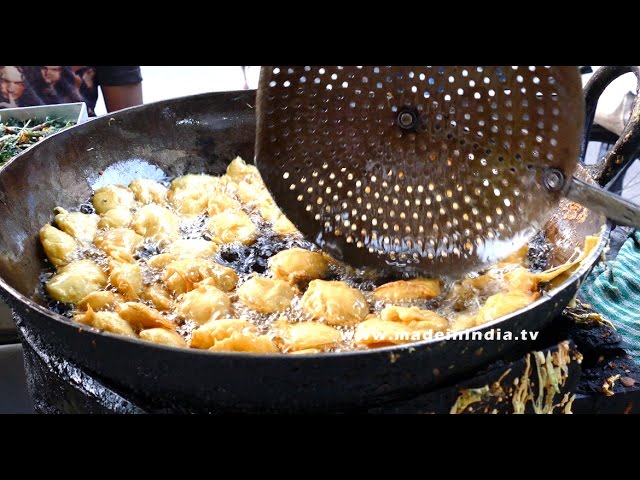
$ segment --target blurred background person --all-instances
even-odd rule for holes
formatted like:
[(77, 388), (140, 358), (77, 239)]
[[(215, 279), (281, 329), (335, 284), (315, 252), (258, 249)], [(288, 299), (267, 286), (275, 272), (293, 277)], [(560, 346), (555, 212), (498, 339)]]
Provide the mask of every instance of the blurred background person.
[(33, 105), (37, 101), (27, 80), (27, 76), (24, 67), (16, 66), (0, 66), (0, 108), (12, 108)]
[(34, 76), (33, 87), (37, 93), (42, 104), (71, 103), (85, 101), (78, 89), (78, 83), (72, 70), (63, 66), (41, 66), (33, 72)]
[(54, 91), (57, 84), (60, 80), (62, 73), (64, 70), (63, 66), (41, 66), (40, 69), (41, 76), (45, 84), (50, 91)]
[(1, 83), (0, 88), (0, 108), (80, 102), (86, 102), (89, 116), (95, 116), (95, 108), (98, 97), (98, 87), (102, 92), (107, 112), (143, 104), (141, 71), (139, 66), (4, 66), (0, 72)]

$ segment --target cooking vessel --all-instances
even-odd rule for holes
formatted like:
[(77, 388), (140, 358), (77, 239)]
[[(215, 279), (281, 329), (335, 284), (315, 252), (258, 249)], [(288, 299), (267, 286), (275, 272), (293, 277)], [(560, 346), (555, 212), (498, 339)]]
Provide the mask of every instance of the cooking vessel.
[[(206, 94), (153, 103), (101, 117), (52, 136), (9, 162), (0, 171), (0, 293), (12, 308), (21, 339), (44, 358), (49, 354), (84, 369), (114, 392), (126, 392), (128, 399), (150, 411), (202, 412), (309, 412), (348, 411), (405, 397), (432, 389), (511, 352), (527, 349), (527, 342), (496, 340), (435, 340), (367, 351), (313, 355), (256, 355), (179, 349), (96, 331), (51, 311), (41, 294), (40, 279), (45, 257), (37, 236), (41, 225), (51, 221), (54, 206), (72, 209), (88, 199), (96, 182), (110, 183), (133, 178), (135, 170), (159, 168), (169, 176), (197, 173), (221, 174), (236, 155), (252, 160), (255, 131), (255, 91)], [(606, 225), (597, 247), (572, 275), (529, 307), (472, 330), (475, 331), (541, 331), (570, 301), (607, 242), (610, 227)], [(545, 231), (554, 245), (550, 256), (554, 264), (562, 263), (583, 243), (586, 235), (600, 232), (606, 219), (579, 206), (564, 201)]]

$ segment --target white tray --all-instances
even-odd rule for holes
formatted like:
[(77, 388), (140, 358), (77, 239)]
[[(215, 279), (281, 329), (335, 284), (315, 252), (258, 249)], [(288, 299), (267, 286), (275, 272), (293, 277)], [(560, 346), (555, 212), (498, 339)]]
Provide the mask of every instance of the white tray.
[(82, 123), (89, 119), (85, 102), (77, 103), (73, 103), (46, 105), (27, 107), (0, 109), (0, 122), (5, 122), (11, 118), (21, 121), (25, 121), (31, 119), (37, 119), (44, 120), (46, 117), (55, 118), (65, 122), (73, 121), (77, 124)]

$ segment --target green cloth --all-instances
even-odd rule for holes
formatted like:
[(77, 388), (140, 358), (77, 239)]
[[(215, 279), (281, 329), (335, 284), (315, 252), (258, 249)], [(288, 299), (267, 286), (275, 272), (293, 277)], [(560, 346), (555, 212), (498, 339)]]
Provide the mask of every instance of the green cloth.
[(624, 242), (614, 260), (600, 263), (596, 265), (581, 287), (579, 297), (583, 301), (591, 305), (595, 311), (599, 313), (614, 324), (627, 345), (625, 349), (636, 361), (640, 360), (640, 231), (633, 231)]

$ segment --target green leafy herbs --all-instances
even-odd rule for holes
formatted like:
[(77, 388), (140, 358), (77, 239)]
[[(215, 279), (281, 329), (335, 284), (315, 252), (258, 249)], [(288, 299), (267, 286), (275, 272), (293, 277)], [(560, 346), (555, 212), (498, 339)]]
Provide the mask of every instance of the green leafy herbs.
[(4, 122), (0, 122), (0, 166), (15, 156), (46, 137), (68, 127), (75, 125), (75, 122), (71, 121), (66, 122), (56, 118), (48, 117), (44, 119), (30, 119), (26, 121), (18, 120), (11, 118)]

